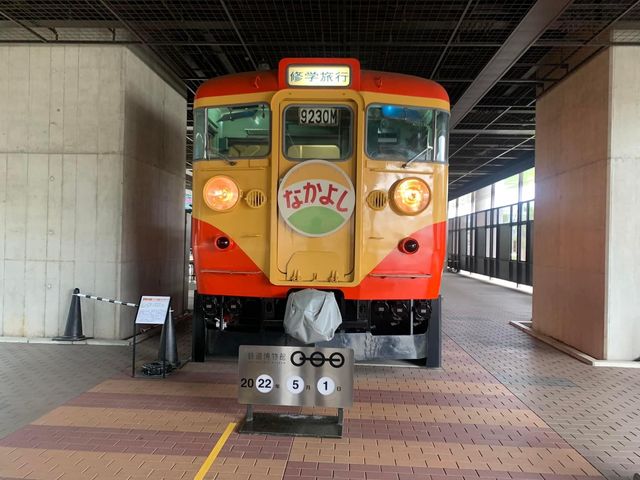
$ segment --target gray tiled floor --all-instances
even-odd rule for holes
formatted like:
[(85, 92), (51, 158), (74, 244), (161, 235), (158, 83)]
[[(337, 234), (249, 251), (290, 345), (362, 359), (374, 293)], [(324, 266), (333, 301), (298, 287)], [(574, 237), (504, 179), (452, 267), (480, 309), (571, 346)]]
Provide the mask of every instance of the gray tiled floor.
[[(56, 407), (107, 379), (116, 375), (130, 375), (132, 347), (58, 344), (10, 343), (0, 343), (0, 439), (36, 419)], [(137, 362), (138, 366), (156, 359), (158, 352), (159, 334), (137, 345)], [(177, 325), (178, 350), (181, 360), (190, 354), (189, 319)]]
[(584, 456), (609, 479), (629, 479), (640, 470), (640, 369), (598, 368), (587, 366), (508, 325), (510, 320), (527, 320), (531, 318), (531, 296), (464, 277), (447, 274), (444, 285), (444, 332), (487, 369)]
[(0, 343), (0, 439), (100, 382), (126, 368), (129, 363), (128, 348), (112, 346), (26, 344), (16, 343)]

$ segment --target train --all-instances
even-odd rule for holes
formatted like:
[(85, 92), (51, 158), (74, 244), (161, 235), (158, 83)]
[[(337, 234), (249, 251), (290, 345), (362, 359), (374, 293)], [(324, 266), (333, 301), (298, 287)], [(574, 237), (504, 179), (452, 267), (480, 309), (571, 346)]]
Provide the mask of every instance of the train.
[(446, 252), (447, 214), (448, 144), (450, 106), (448, 94), (438, 82), (411, 75), (362, 69), (357, 58), (284, 58), (275, 70), (245, 72), (212, 78), (200, 85), (194, 97), (192, 249), (197, 288), (194, 299), (192, 360), (201, 361), (219, 345), (241, 344), (282, 335), (282, 319), (289, 294), (307, 288), (333, 292), (343, 320), (333, 339), (323, 345), (353, 347), (357, 359), (396, 359), (423, 360), (434, 366), (439, 362), (440, 334), (440, 287)]

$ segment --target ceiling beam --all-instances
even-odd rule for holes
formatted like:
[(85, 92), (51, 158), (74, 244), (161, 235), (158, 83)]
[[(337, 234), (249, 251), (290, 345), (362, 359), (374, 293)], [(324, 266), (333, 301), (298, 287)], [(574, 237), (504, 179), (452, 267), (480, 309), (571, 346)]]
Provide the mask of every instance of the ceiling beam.
[(452, 134), (479, 135), (486, 135), (509, 136), (530, 136), (535, 135), (535, 130), (511, 129), (459, 129), (455, 128), (451, 130)]
[(451, 127), (457, 125), (489, 91), (508, 71), (535, 42), (558, 16), (571, 4), (573, 0), (537, 0), (535, 4), (480, 73), (454, 106), (451, 113)]
[(465, 183), (449, 185), (449, 200), (453, 200), (463, 195), (480, 189), (518, 173), (527, 170), (535, 165), (534, 160), (534, 155), (530, 154), (519, 160), (509, 162), (498, 170), (494, 172), (488, 172), (479, 178), (471, 178), (467, 174), (462, 182), (469, 180)]
[(496, 160), (500, 158), (517, 149), (526, 143), (533, 140), (535, 137), (535, 135), (524, 140), (518, 144), (506, 150), (502, 153), (474, 168), (466, 173), (466, 174), (459, 177), (449, 183), (450, 186), (476, 171), (486, 166)]
[(13, 18), (7, 14), (0, 10), (0, 15), (10, 21), (10, 22), (19, 26), (26, 30), (38, 38), (40, 42), (48, 42), (48, 39), (43, 36), (25, 24)]
[(474, 0), (468, 0), (467, 4), (450, 36), (448, 41), (441, 54), (438, 60), (433, 68), (431, 73), (430, 78), (434, 78), (439, 68), (456, 36), (461, 25), (466, 15)]
[[(254, 70), (258, 70), (258, 66), (249, 50), (247, 45), (231, 15), (224, 0), (219, 0), (221, 5), (223, 8), (231, 25), (243, 48), (254, 69)], [(232, 70), (235, 71), (235, 69)]]
[[(98, 0), (99, 3), (132, 35), (139, 40), (144, 49), (151, 57), (156, 65), (163, 70), (153, 69), (158, 74), (180, 93), (184, 95), (180, 84), (185, 85), (180, 80), (180, 74), (176, 70), (174, 66), (168, 62), (166, 58), (158, 53), (154, 48), (146, 44), (145, 39), (126, 21), (118, 15), (118, 14), (106, 0)], [(195, 91), (187, 85), (186, 88), (195, 94)], [(154, 66), (151, 63), (150, 67)]]
[[(555, 79), (514, 79), (502, 78), (495, 81), (495, 83), (518, 84), (543, 84), (547, 81), (552, 81)], [(465, 78), (448, 78), (444, 79), (438, 78), (434, 80), (440, 83), (468, 83), (475, 82), (477, 79)]]

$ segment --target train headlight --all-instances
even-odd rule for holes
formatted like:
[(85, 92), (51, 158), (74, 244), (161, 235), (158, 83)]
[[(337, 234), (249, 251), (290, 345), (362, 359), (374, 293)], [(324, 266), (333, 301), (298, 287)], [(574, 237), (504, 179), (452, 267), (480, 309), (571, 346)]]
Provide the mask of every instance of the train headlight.
[(215, 211), (221, 212), (230, 210), (238, 203), (240, 196), (240, 192), (238, 186), (230, 177), (224, 176), (214, 176), (206, 182), (203, 191), (204, 201), (208, 207)]
[(391, 188), (390, 193), (391, 203), (398, 213), (406, 215), (415, 215), (420, 213), (426, 209), (430, 201), (430, 191), (428, 186), (423, 180), (416, 178), (405, 178), (395, 183)]

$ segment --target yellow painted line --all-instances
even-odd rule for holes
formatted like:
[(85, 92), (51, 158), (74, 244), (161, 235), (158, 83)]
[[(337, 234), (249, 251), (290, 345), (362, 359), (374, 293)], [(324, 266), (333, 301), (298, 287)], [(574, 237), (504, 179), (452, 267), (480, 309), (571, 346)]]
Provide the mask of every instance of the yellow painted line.
[(208, 472), (228, 438), (235, 428), (237, 424), (235, 423), (229, 423), (227, 427), (220, 437), (202, 466), (194, 478), (194, 480), (203, 480), (205, 476)]

